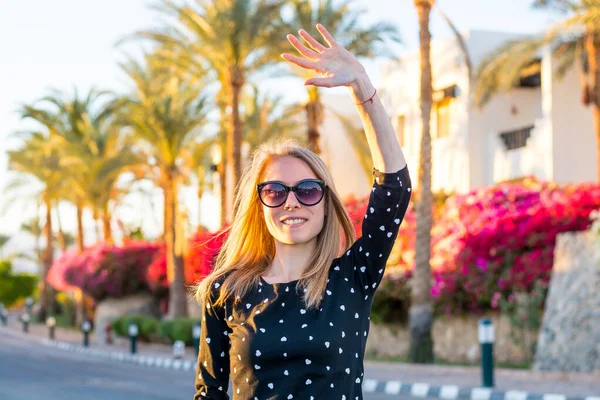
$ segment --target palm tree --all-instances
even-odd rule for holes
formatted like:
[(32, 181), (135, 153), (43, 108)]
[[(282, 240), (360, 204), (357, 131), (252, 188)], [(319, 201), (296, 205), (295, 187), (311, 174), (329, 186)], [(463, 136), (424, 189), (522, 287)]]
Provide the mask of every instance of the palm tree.
[[(379, 46), (386, 38), (396, 42), (400, 42), (398, 32), (393, 25), (385, 23), (377, 23), (363, 29), (359, 28), (359, 19), (364, 12), (351, 9), (352, 0), (348, 0), (338, 5), (334, 5), (334, 0), (319, 0), (315, 2), (302, 0), (291, 0), (294, 10), (295, 30), (304, 29), (309, 31), (315, 27), (317, 23), (323, 24), (339, 43), (354, 54), (360, 57), (373, 57), (390, 54)], [(306, 105), (306, 111), (308, 126), (308, 147), (318, 155), (321, 151), (319, 144), (319, 127), (323, 118), (323, 106), (321, 101), (319, 88), (315, 86), (307, 86), (308, 101)], [(293, 71), (305, 80), (312, 76), (312, 71), (294, 66)], [(357, 131), (352, 129), (348, 134), (352, 135)], [(356, 140), (350, 140), (354, 144)], [(359, 146), (356, 150), (361, 150)]]
[(184, 161), (190, 157), (189, 153), (193, 147), (194, 143), (201, 142), (202, 136), (201, 126), (206, 122), (206, 110), (205, 99), (201, 97), (198, 89), (173, 74), (165, 74), (163, 66), (151, 56), (147, 56), (145, 66), (131, 59), (120, 65), (135, 85), (133, 95), (122, 99), (119, 122), (129, 127), (134, 135), (139, 141), (137, 147), (150, 163), (153, 174), (158, 177), (158, 184), (164, 192), (165, 230), (165, 238), (167, 254), (167, 272), (170, 285), (169, 318), (178, 317), (187, 315), (187, 303), (184, 279), (183, 250), (183, 238), (179, 236), (181, 222), (179, 218), (178, 188), (185, 178), (186, 170)]
[[(120, 174), (142, 162), (139, 158), (129, 150), (129, 143), (125, 140), (114, 120), (115, 109), (117, 105), (115, 101), (99, 104), (101, 98), (108, 92), (100, 92), (93, 89), (84, 97), (80, 98), (76, 90), (72, 96), (57, 90), (40, 100), (36, 106), (24, 106), (22, 112), (24, 117), (30, 117), (47, 126), (61, 140), (63, 155), (79, 162), (79, 168), (75, 168), (71, 171), (65, 171), (65, 178), (69, 180), (72, 189), (71, 199), (77, 207), (78, 247), (82, 252), (84, 246), (84, 234), (82, 217), (84, 208), (89, 206), (94, 216), (101, 216), (103, 222), (104, 240), (108, 242), (112, 241), (109, 206), (116, 182)], [(51, 110), (42, 107), (50, 104)]]
[(84, 249), (83, 213), (87, 200), (91, 197), (89, 193), (89, 185), (93, 185), (94, 181), (90, 178), (89, 170), (90, 162), (102, 149), (102, 144), (98, 137), (102, 135), (95, 129), (107, 116), (103, 109), (96, 113), (92, 111), (94, 105), (105, 93), (92, 90), (84, 97), (80, 98), (76, 89), (72, 96), (57, 90), (53, 90), (50, 95), (44, 97), (32, 105), (23, 105), (21, 109), (22, 118), (31, 118), (42, 124), (50, 131), (53, 138), (63, 144), (62, 151), (64, 156), (68, 157), (71, 163), (79, 163), (78, 167), (64, 171), (64, 179), (68, 180), (71, 189), (70, 194), (70, 200), (76, 205), (77, 237), (77, 244), (80, 251)]
[(282, 96), (271, 97), (266, 94), (262, 94), (258, 86), (253, 84), (250, 92), (245, 95), (243, 101), (244, 108), (243, 121), (245, 128), (245, 135), (244, 140), (249, 146), (249, 153), (251, 153), (262, 143), (280, 137), (284, 137), (296, 139), (300, 141), (304, 138), (300, 130), (302, 125), (299, 118), (301, 110), (300, 106), (295, 104), (287, 105), (282, 104)]
[(415, 252), (416, 264), (411, 283), (411, 305), (409, 321), (411, 344), (410, 342), (409, 358), (411, 362), (428, 363), (433, 363), (433, 342), (431, 333), (433, 321), (433, 310), (430, 292), (431, 280), (430, 254), (431, 248), (432, 210), (431, 173), (432, 168), (431, 151), (430, 116), (432, 105), (432, 75), (431, 70), (430, 47), (431, 36), (429, 30), (430, 11), (434, 4), (434, 0), (414, 0), (419, 20), (420, 62), (420, 107), (422, 123), (422, 132), (420, 150), (417, 199), (415, 199), (416, 215), (416, 233)]
[(565, 14), (565, 19), (551, 26), (542, 34), (511, 41), (490, 53), (481, 63), (476, 73), (477, 82), (474, 93), (474, 104), (482, 107), (496, 93), (508, 91), (516, 86), (525, 72), (535, 66), (535, 60), (541, 48), (550, 45), (557, 65), (554, 72), (559, 80), (572, 68), (577, 65), (582, 87), (582, 104), (592, 107), (598, 155), (597, 174), (600, 181), (600, 1), (536, 0), (533, 5), (540, 8), (552, 8)]
[[(243, 127), (239, 107), (241, 93), (249, 74), (278, 61), (278, 57), (285, 45), (283, 24), (280, 12), (287, 0), (241, 0), (219, 1), (196, 1), (192, 4), (186, 3), (180, 5), (164, 0), (161, 10), (177, 19), (177, 24), (152, 31), (137, 33), (138, 37), (149, 38), (161, 44), (161, 56), (169, 59), (175, 65), (193, 75), (198, 74), (203, 76), (206, 69), (213, 70), (228, 99), (230, 113), (227, 141), (226, 158), (232, 186), (227, 188), (231, 194), (237, 186), (241, 175), (241, 148), (243, 137)], [(232, 202), (228, 201), (228, 213)], [(227, 199), (234, 199), (230, 194)]]
[[(61, 156), (73, 166), (62, 171), (62, 177), (69, 190), (62, 194), (62, 198), (72, 202), (76, 208), (77, 234), (76, 242), (80, 252), (84, 250), (84, 237), (83, 214), (86, 207), (90, 208), (93, 215), (102, 215), (105, 222), (104, 239), (111, 242), (110, 217), (108, 204), (113, 192), (113, 188), (120, 173), (138, 161), (123, 145), (120, 140), (120, 133), (112, 125), (114, 110), (116, 106), (114, 102), (102, 102), (102, 98), (109, 93), (92, 89), (84, 97), (80, 97), (76, 89), (72, 95), (56, 90), (32, 105), (24, 105), (21, 109), (22, 117), (34, 119), (48, 129), (51, 139), (60, 144)], [(76, 321), (81, 322), (87, 318), (86, 303), (92, 302), (79, 288), (75, 294), (78, 305)]]
[(70, 167), (66, 158), (61, 157), (61, 150), (59, 142), (46, 134), (35, 132), (30, 134), (22, 148), (8, 152), (9, 168), (34, 178), (43, 185), (40, 195), (45, 207), (45, 222), (44, 231), (46, 239), (46, 245), (43, 255), (43, 262), (41, 266), (39, 284), (40, 288), (40, 310), (39, 319), (43, 321), (54, 307), (54, 294), (51, 286), (46, 283), (48, 271), (52, 264), (54, 255), (54, 239), (52, 225), (52, 204), (60, 195), (64, 182), (62, 178), (62, 174), (66, 168)]

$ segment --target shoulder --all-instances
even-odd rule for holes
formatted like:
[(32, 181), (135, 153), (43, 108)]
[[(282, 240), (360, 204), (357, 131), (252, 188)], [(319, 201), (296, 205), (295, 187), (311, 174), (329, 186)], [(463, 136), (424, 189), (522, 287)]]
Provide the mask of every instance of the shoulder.
[(212, 279), (210, 283), (210, 288), (208, 288), (211, 294), (211, 296), (216, 294), (217, 298), (220, 293), (225, 282), (231, 274), (231, 272), (229, 271), (224, 273), (213, 278)]
[(377, 168), (373, 167), (373, 175), (375, 179), (375, 183), (379, 185), (393, 184), (399, 181), (405, 181), (410, 180), (410, 177), (407, 163), (405, 166), (399, 170), (395, 172), (380, 172)]

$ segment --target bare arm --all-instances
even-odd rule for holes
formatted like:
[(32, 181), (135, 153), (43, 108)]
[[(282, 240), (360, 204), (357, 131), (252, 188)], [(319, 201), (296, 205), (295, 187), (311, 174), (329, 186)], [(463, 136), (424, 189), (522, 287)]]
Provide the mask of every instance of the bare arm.
[[(324, 27), (318, 23), (317, 28), (325, 40), (327, 46), (320, 43), (304, 30), (300, 30), (299, 34), (311, 48), (307, 47), (293, 35), (288, 35), (288, 40), (304, 58), (285, 53), (281, 55), (286, 60), (301, 67), (315, 71), (318, 76), (307, 80), (304, 85), (312, 85), (322, 87), (346, 86), (350, 88), (355, 103), (359, 103), (371, 97), (375, 90), (366, 73), (364, 68), (354, 55), (338, 44)], [(406, 162), (395, 133), (388, 116), (378, 96), (374, 96), (373, 101), (357, 106), (365, 131), (366, 136), (372, 155), (374, 167), (381, 172), (388, 173), (396, 172), (406, 166)]]

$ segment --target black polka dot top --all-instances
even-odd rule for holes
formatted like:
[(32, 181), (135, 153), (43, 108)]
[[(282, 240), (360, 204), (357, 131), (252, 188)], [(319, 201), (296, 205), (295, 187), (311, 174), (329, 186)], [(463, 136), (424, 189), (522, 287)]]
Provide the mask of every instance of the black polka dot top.
[[(362, 399), (363, 360), (368, 332), (373, 295), (384, 274), (385, 265), (411, 198), (411, 183), (407, 166), (395, 173), (383, 173), (374, 168), (373, 174), (375, 179), (362, 225), (362, 236), (340, 257), (335, 259), (331, 265), (327, 287), (320, 309), (306, 310), (296, 287), (296, 282), (269, 284), (264, 280), (234, 306), (228, 304), (221, 307), (203, 306), (201, 338), (195, 382), (196, 392), (194, 399), (229, 399), (227, 392), (230, 378), (232, 395), (235, 400), (258, 399), (327, 399)], [(214, 299), (218, 293), (218, 281), (211, 294)]]

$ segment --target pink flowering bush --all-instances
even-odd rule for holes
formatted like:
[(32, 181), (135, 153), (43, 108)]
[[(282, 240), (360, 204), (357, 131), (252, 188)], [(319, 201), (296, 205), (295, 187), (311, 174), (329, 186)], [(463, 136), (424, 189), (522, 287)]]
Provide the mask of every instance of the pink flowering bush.
[(147, 270), (157, 253), (159, 248), (158, 244), (141, 241), (132, 241), (120, 246), (102, 243), (85, 249), (81, 254), (77, 254), (75, 249), (66, 252), (53, 263), (49, 273), (49, 283), (58, 290), (64, 290), (74, 286), (80, 288), (83, 292), (97, 301), (110, 297), (121, 297), (148, 290), (148, 283), (146, 277)]
[(77, 288), (77, 287), (68, 283), (65, 279), (65, 274), (66, 270), (80, 265), (79, 257), (80, 253), (76, 247), (71, 247), (60, 255), (57, 259), (55, 259), (48, 273), (47, 278), (48, 283), (56, 290), (61, 291), (71, 291)]
[[(437, 312), (444, 313), (478, 312), (487, 309), (497, 308), (501, 299), (511, 300), (515, 292), (531, 292), (538, 282), (539, 287), (547, 287), (553, 263), (553, 255), (556, 236), (560, 232), (585, 230), (590, 226), (589, 214), (600, 207), (600, 184), (559, 185), (552, 183), (540, 183), (529, 180), (521, 183), (507, 183), (476, 190), (464, 195), (452, 195), (446, 202), (434, 201), (431, 257), (432, 281), (431, 293)], [(395, 314), (403, 315), (408, 307), (410, 295), (410, 279), (415, 266), (415, 247), (416, 217), (413, 206), (418, 196), (414, 193), (388, 263), (387, 272), (374, 300), (373, 310), (385, 310), (389, 302), (393, 301), (402, 306)], [(352, 199), (348, 208), (358, 236), (368, 198), (360, 200)]]
[[(227, 235), (223, 229), (215, 233), (211, 233), (207, 231), (199, 231), (191, 238), (188, 245), (188, 249), (184, 257), (184, 263), (185, 283), (188, 285), (193, 285), (209, 274), (213, 268), (215, 259)], [(147, 279), (150, 287), (158, 296), (163, 296), (168, 294), (169, 283), (167, 279), (167, 270), (166, 253), (163, 245), (159, 251), (157, 256), (148, 269), (147, 274)]]
[(547, 287), (553, 263), (553, 257), (556, 235), (561, 232), (586, 230), (590, 225), (589, 214), (600, 206), (600, 184), (558, 185), (554, 183), (539, 183), (530, 181), (523, 184), (502, 184), (488, 188), (476, 190), (468, 194), (452, 197), (446, 204), (441, 217), (435, 222), (432, 234), (432, 261), (433, 281), (432, 292), (439, 310), (451, 313), (495, 307), (499, 297), (507, 297), (515, 291), (530, 292), (538, 281)]

